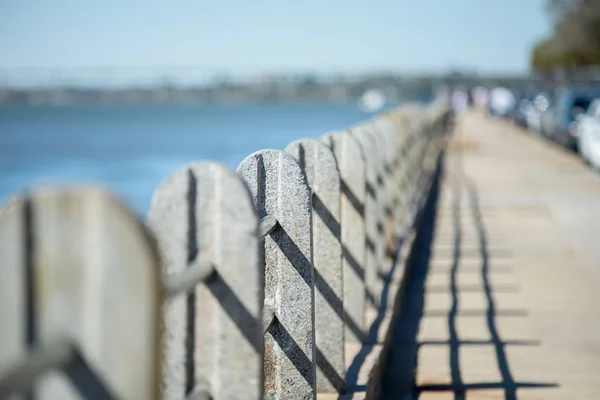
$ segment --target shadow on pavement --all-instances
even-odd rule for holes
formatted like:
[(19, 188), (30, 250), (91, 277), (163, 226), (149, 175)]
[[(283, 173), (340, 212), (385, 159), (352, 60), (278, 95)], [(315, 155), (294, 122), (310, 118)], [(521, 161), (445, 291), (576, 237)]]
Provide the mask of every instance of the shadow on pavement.
[[(486, 232), (480, 210), (476, 185), (461, 174), (451, 181), (453, 198), (452, 213), (453, 236), (451, 265), (448, 272), (450, 284), (446, 290), (451, 294), (451, 305), (449, 310), (434, 315), (430, 312), (425, 313), (426, 288), (425, 283), (429, 272), (435, 228), (437, 220), (437, 205), (440, 188), (440, 178), (435, 182), (412, 248), (407, 267), (406, 288), (397, 301), (400, 308), (399, 317), (393, 325), (393, 346), (388, 357), (388, 363), (382, 375), (382, 399), (418, 399), (423, 392), (441, 392), (452, 393), (455, 400), (464, 399), (469, 390), (504, 390), (503, 399), (510, 400), (517, 399), (517, 389), (548, 387), (559, 387), (554, 383), (520, 382), (514, 379), (505, 350), (506, 346), (537, 346), (541, 342), (519, 340), (503, 341), (499, 335), (496, 318), (507, 310), (496, 310), (493, 293), (503, 290), (501, 286), (493, 289), (489, 276), (489, 258)], [(485, 302), (482, 310), (474, 310), (473, 317), (484, 318), (486, 327), (490, 334), (490, 340), (480, 341), (468, 340), (460, 341), (457, 329), (457, 316), (462, 316), (466, 310), (459, 308), (459, 294), (463, 290), (457, 284), (461, 258), (461, 203), (464, 211), (465, 205), (461, 198), (463, 193), (467, 193), (467, 218), (471, 218), (476, 228), (481, 264), (475, 272), (481, 275), (483, 284), (479, 290), (484, 293)], [(471, 345), (484, 345), (493, 347), (495, 357), (501, 380), (496, 382), (465, 383), (461, 369), (460, 347)], [(416, 381), (419, 348), (423, 346), (447, 346), (449, 357), (438, 362), (450, 364), (450, 376), (439, 383), (431, 382), (425, 385), (418, 385)], [(419, 342), (418, 336), (421, 319), (430, 317), (447, 318), (449, 336), (448, 340), (429, 341)], [(520, 310), (519, 316), (527, 317), (527, 310)], [(466, 291), (473, 292), (473, 287), (466, 287)], [(444, 174), (440, 167), (440, 177)], [(437, 286), (436, 291), (444, 290)], [(512, 293), (519, 289), (511, 288)]]

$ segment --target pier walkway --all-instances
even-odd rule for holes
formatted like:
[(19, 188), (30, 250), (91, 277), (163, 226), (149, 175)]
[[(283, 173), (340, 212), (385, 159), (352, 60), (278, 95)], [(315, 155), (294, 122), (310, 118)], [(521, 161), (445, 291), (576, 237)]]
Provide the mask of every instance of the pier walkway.
[(468, 113), (458, 119), (456, 132), (450, 140), (443, 162), (443, 170), (436, 196), (419, 232), (399, 320), (395, 321), (393, 350), (383, 380), (384, 399), (600, 399), (600, 210), (600, 176), (572, 154), (503, 121), (497, 121), (476, 113)]

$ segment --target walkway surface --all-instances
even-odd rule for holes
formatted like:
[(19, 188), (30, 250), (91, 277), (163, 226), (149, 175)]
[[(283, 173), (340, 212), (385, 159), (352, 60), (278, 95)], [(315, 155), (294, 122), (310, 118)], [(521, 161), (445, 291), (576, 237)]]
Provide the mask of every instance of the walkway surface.
[(417, 240), (418, 255), (412, 265), (401, 319), (397, 322), (392, 360), (384, 381), (384, 399), (600, 399), (600, 175), (583, 164), (577, 157), (503, 121), (492, 120), (480, 114), (470, 113), (459, 119), (457, 130), (448, 147), (436, 204), (432, 208)]

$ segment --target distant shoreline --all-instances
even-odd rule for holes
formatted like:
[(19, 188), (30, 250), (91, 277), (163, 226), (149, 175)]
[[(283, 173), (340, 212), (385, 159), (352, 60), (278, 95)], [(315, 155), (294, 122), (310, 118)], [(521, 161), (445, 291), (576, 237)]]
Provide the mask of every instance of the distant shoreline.
[(339, 101), (335, 101), (327, 99), (298, 99), (292, 100), (284, 99), (268, 100), (250, 100), (234, 102), (183, 101), (174, 100), (156, 101), (149, 99), (143, 99), (135, 101), (116, 97), (109, 100), (98, 101), (92, 100), (84, 101), (80, 101), (76, 99), (70, 99), (59, 101), (45, 100), (41, 101), (31, 100), (20, 100), (0, 101), (0, 108), (22, 107), (35, 108), (91, 107), (162, 107), (166, 106), (183, 107), (233, 107), (256, 106), (294, 105), (296, 106), (321, 104), (346, 106), (351, 105), (358, 105), (356, 100)]
[(202, 86), (189, 86), (159, 85), (152, 87), (107, 88), (66, 86), (27, 88), (0, 88), (0, 106), (7, 105), (162, 105), (168, 104), (185, 105), (242, 105), (280, 103), (291, 104), (320, 102), (346, 104), (357, 103), (366, 92), (373, 90), (381, 92), (388, 103), (397, 103), (417, 99), (430, 99), (441, 82), (436, 79), (422, 77), (409, 79), (389, 76), (380, 76), (350, 81), (322, 82), (315, 79), (308, 79), (291, 81), (274, 79), (251, 83), (220, 82)]
[(434, 97), (438, 90), (456, 85), (470, 87), (481, 85), (488, 87), (501, 85), (512, 90), (521, 90), (525, 87), (538, 83), (535, 78), (528, 76), (500, 76), (494, 77), (457, 74), (445, 76), (429, 76), (407, 77), (383, 75), (354, 80), (341, 80), (333, 82), (324, 82), (314, 79), (292, 80), (280, 80), (274, 79), (251, 83), (219, 82), (203, 86), (189, 86), (159, 85), (150, 87), (109, 88), (70, 86), (63, 86), (28, 88), (0, 87), (0, 107), (8, 105), (33, 106), (49, 105), (57, 106), (142, 105), (187, 105), (194, 106), (271, 104), (327, 103), (348, 104), (356, 103), (367, 91), (376, 90), (383, 93), (388, 103), (400, 103), (408, 101), (426, 101)]
[[(278, 90), (258, 90), (251, 88), (235, 88), (229, 89), (215, 88), (182, 90), (182, 89), (109, 90), (52, 89), (24, 90), (0, 90), (0, 106), (61, 106), (142, 105), (147, 106), (156, 105), (220, 106), (283, 104), (321, 103), (336, 104), (356, 104), (368, 87), (348, 88), (315, 87), (308, 90), (293, 88), (288, 91)], [(426, 99), (432, 97), (431, 91), (424, 88), (403, 93), (396, 87), (387, 88), (386, 97), (390, 103), (397, 103), (403, 101), (405, 96), (409, 99)]]

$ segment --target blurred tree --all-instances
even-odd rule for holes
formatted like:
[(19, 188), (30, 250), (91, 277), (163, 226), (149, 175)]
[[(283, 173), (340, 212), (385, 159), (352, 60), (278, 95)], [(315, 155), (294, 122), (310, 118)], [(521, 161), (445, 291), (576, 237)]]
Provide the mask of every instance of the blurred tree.
[(553, 25), (553, 34), (548, 38), (537, 43), (531, 53), (531, 64), (534, 69), (541, 72), (555, 69), (568, 70), (595, 65), (600, 65), (600, 0), (547, 0), (547, 10)]
[(552, 20), (554, 24), (560, 22), (565, 14), (570, 11), (577, 7), (577, 3), (582, 2), (579, 0), (547, 0), (546, 9)]

